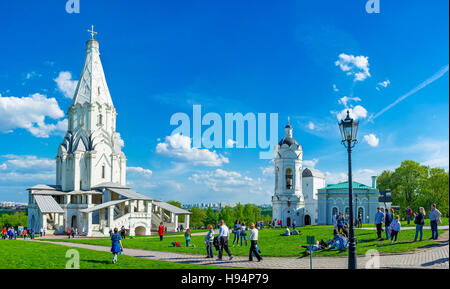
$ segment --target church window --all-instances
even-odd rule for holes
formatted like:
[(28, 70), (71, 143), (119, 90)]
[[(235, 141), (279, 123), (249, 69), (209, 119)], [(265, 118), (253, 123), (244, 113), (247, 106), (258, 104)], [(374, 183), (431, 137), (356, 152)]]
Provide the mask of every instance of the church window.
[(359, 207), (358, 210), (358, 219), (360, 216), (363, 221), (364, 219), (364, 209), (363, 207)]
[(292, 189), (293, 185), (293, 173), (291, 168), (287, 168), (286, 171), (286, 189), (288, 190)]
[(98, 125), (101, 126), (102, 124), (102, 114), (99, 114), (98, 117)]
[(345, 215), (346, 217), (349, 216), (350, 211), (349, 207), (346, 207), (345, 210)]
[(103, 164), (102, 169), (102, 178), (105, 178), (105, 167)]
[(335, 214), (338, 214), (338, 208), (337, 207), (333, 207), (332, 212), (333, 217)]
[(279, 169), (277, 166), (275, 169), (275, 188), (279, 187), (278, 186)]
[(98, 95), (100, 95), (100, 87), (98, 87)]

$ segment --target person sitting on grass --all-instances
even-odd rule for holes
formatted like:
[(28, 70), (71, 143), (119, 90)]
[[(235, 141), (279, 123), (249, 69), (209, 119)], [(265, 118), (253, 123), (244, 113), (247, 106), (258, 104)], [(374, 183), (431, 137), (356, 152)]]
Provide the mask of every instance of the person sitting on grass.
[(348, 230), (348, 225), (344, 225), (342, 228), (342, 233), (346, 236), (348, 236), (349, 235)]
[(291, 235), (299, 235), (302, 233), (296, 229), (294, 229), (291, 233)]
[(400, 217), (398, 214), (395, 219), (395, 220), (392, 221), (391, 226), (391, 231), (392, 229), (391, 236), (391, 243), (394, 242), (394, 238), (396, 243), (397, 242), (397, 238), (398, 234), (399, 233), (401, 229)]
[(330, 250), (336, 248), (340, 251), (341, 251), (345, 250), (348, 244), (347, 237), (344, 233), (340, 232), (337, 238), (335, 238), (332, 244), (331, 244), (329, 248)]
[(121, 237), (119, 233), (117, 228), (114, 228), (114, 233), (111, 238), (112, 244), (111, 251), (113, 254), (113, 258), (112, 262), (114, 265), (117, 261), (117, 256), (123, 252), (123, 246), (121, 241)]
[(337, 228), (334, 228), (333, 231), (333, 238), (328, 240), (326, 243), (327, 245), (331, 245), (332, 244), (339, 239), (339, 232)]
[(282, 235), (281, 233), (280, 236), (290, 236), (290, 231), (288, 226), (285, 227), (285, 231)]
[(191, 236), (191, 230), (188, 228), (185, 233), (185, 235), (184, 233), (186, 243), (186, 247), (189, 247), (190, 246), (189, 242), (190, 244)]

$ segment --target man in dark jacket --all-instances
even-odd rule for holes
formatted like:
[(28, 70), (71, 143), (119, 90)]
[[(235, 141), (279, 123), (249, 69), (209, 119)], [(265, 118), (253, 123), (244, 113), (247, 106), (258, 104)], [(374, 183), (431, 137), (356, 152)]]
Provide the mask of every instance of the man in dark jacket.
[(390, 228), (389, 228), (392, 221), (392, 217), (387, 208), (385, 210), (385, 219), (384, 217), (385, 226), (386, 240), (389, 240), (391, 236), (390, 235)]

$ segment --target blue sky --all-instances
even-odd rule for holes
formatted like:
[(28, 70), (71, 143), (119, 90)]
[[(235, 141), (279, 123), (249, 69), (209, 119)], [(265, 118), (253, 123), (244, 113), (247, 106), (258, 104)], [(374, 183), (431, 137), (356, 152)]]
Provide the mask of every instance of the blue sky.
[[(285, 1), (281, 4), (270, 1), (92, 1), (80, 0), (80, 13), (67, 14), (64, 1), (2, 1), (0, 5), (0, 148), (0, 200), (26, 201), (26, 188), (37, 183), (54, 183), (54, 159), (64, 132), (64, 118), (71, 101), (70, 97), (82, 68), (87, 30), (92, 23), (98, 33), (102, 61), (111, 95), (118, 114), (117, 129), (125, 143), (123, 149), (128, 159), (128, 182), (138, 191), (155, 198), (180, 200), (185, 203), (206, 202), (238, 202), (269, 203), (273, 188), (273, 163), (259, 159), (259, 149), (195, 149), (184, 147), (172, 150), (167, 138), (175, 127), (169, 124), (170, 117), (178, 111), (192, 115), (192, 104), (201, 104), (203, 113), (214, 112), (224, 117), (224, 113), (278, 113), (278, 139), (282, 138), (288, 115), (294, 128), (294, 138), (303, 146), (305, 166), (313, 166), (326, 174), (328, 184), (346, 179), (346, 153), (340, 142), (336, 116), (347, 107), (360, 119), (359, 142), (354, 151), (353, 162), (355, 180), (369, 184), (371, 175), (397, 167), (405, 158), (448, 170), (449, 156), (448, 1), (380, 1), (380, 14), (367, 14), (364, 1)], [(403, 95), (404, 99), (380, 114)]]

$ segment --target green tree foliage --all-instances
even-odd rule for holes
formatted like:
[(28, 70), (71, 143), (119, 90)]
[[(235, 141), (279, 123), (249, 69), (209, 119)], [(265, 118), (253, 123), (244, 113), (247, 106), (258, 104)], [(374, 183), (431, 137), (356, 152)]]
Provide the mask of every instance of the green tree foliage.
[(191, 209), (190, 222), (190, 227), (197, 227), (197, 228), (205, 225), (206, 217), (206, 210), (199, 209), (199, 208), (194, 207)]
[[(182, 208), (182, 206), (181, 202), (176, 201), (172, 200), (166, 202), (168, 203), (179, 208)], [(184, 215), (180, 215), (178, 218), (178, 222), (181, 223), (183, 223), (185, 221), (185, 217)], [(169, 212), (167, 211), (164, 212), (169, 215)]]
[(216, 228), (218, 224), (218, 214), (210, 207), (206, 210), (205, 225), (206, 227), (208, 224), (215, 225)]
[(387, 170), (381, 173), (377, 180), (377, 187), (381, 192), (389, 188), (392, 194), (393, 204), (398, 205), (402, 208), (400, 212), (403, 217), (405, 214), (405, 207), (410, 206), (415, 212), (420, 207), (424, 207), (428, 212), (432, 203), (436, 203), (440, 211), (445, 215), (449, 213), (449, 173), (440, 168), (431, 168), (410, 160), (404, 160), (400, 166), (392, 172)]
[(12, 214), (4, 214), (0, 215), (0, 226), (1, 228), (6, 227), (10, 227), (12, 226), (16, 228), (19, 226), (27, 227), (28, 220), (27, 215), (23, 212), (16, 212)]
[(226, 206), (219, 212), (218, 219), (220, 220), (224, 220), (227, 225), (228, 223), (228, 226), (233, 225), (236, 219), (232, 208), (228, 206)]

